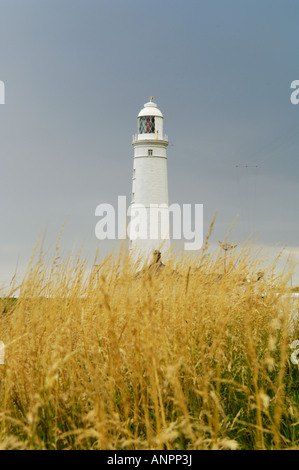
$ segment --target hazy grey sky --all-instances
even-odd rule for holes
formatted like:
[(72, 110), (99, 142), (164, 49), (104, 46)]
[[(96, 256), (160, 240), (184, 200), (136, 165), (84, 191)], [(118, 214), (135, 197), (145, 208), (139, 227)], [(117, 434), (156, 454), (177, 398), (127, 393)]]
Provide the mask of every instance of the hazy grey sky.
[[(290, 83), (299, 78), (298, 55), (299, 33), (299, 2), (295, 0), (151, 0), (0, 0), (0, 78), (6, 86), (6, 104), (0, 106), (1, 201), (0, 260), (0, 284), (9, 281), (18, 259), (20, 267), (25, 265), (39, 233), (47, 228), (47, 245), (54, 244), (63, 223), (67, 220), (62, 242), (66, 252), (84, 242), (87, 252), (92, 254), (97, 245), (94, 230), (96, 222), (95, 207), (102, 202), (116, 203), (118, 194), (130, 197), (133, 159), (131, 139), (137, 128), (136, 115), (152, 94), (165, 117), (165, 129), (171, 144), (168, 149), (168, 178), (170, 203), (204, 203), (205, 233), (214, 213), (218, 209), (218, 217), (212, 241), (216, 243), (223, 238), (238, 213), (241, 217), (232, 236), (238, 243), (253, 230), (260, 235), (260, 243), (270, 246), (276, 244), (299, 248), (298, 193), (299, 107), (290, 103)], [(259, 168), (236, 168), (236, 165), (255, 165)], [(103, 243), (103, 252), (111, 245)]]

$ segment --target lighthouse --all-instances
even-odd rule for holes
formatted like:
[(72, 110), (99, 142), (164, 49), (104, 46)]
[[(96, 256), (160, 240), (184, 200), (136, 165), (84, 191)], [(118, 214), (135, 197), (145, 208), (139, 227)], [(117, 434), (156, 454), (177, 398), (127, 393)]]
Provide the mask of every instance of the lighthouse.
[(166, 151), (168, 144), (168, 139), (163, 130), (163, 115), (151, 98), (149, 102), (145, 103), (137, 118), (137, 133), (133, 137), (132, 143), (134, 150), (132, 187), (132, 198), (130, 208), (131, 221), (130, 226), (130, 249), (142, 259), (151, 258), (156, 250), (160, 251), (163, 259), (170, 247), (169, 234), (169, 215), (167, 169), (167, 156)]

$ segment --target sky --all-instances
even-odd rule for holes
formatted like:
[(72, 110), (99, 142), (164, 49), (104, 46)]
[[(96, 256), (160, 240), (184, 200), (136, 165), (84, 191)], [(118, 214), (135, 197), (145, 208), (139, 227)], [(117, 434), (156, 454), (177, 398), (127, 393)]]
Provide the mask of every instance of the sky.
[[(0, 286), (9, 282), (17, 266), (20, 273), (25, 269), (39, 234), (46, 233), (46, 247), (54, 247), (62, 227), (61, 247), (64, 254), (84, 244), (84, 252), (92, 258), (98, 244), (95, 234), (95, 207), (102, 203), (116, 204), (118, 195), (126, 195), (130, 201), (133, 163), (132, 135), (137, 132), (137, 115), (151, 95), (164, 115), (164, 130), (169, 135), (168, 160), (169, 203), (204, 204), (204, 235), (208, 230), (213, 214), (218, 211), (211, 242), (215, 245), (224, 238), (238, 215), (238, 220), (229, 239), (239, 244), (252, 233), (258, 237), (258, 243), (266, 247), (284, 247), (299, 260), (298, 182), (299, 106), (291, 104), (291, 82), (299, 79), (298, 55), (299, 33), (299, 2), (295, 0), (132, 0), (0, 0), (0, 79), (5, 85), (5, 104), (0, 106), (0, 156), (1, 160), (0, 211)], [(112, 241), (103, 241), (99, 248), (103, 255), (113, 246)]]

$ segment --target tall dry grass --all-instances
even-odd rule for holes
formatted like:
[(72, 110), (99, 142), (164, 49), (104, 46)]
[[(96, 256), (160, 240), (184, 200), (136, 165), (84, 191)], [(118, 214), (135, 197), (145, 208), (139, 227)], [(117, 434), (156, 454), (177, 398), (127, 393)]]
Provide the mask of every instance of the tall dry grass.
[(264, 270), (264, 276), (257, 282), (257, 274), (261, 269), (260, 253), (248, 246), (230, 256), (227, 263), (227, 271), (223, 276), (223, 261), (220, 251), (212, 256), (206, 245), (198, 258), (180, 256), (169, 259), (165, 268), (157, 272), (153, 269), (145, 270), (138, 277), (125, 249), (117, 255), (111, 255), (89, 273), (86, 260), (74, 259), (61, 260), (56, 251), (50, 264), (41, 252), (36, 262), (32, 263), (20, 287), (20, 294), (16, 301), (1, 299), (0, 338), (5, 344), (5, 365), (0, 365), (0, 448), (5, 449), (264, 449), (299, 448), (298, 421), (298, 367), (290, 362), (290, 343), (299, 338), (298, 325), (289, 325), (294, 306), (286, 287), (287, 275), (277, 276), (273, 265)]

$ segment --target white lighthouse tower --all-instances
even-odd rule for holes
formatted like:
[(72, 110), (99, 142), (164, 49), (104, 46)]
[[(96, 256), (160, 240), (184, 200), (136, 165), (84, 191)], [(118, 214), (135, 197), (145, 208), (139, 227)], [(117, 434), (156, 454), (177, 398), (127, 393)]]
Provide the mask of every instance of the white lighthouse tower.
[(168, 145), (168, 138), (163, 132), (163, 115), (151, 98), (149, 102), (144, 105), (137, 118), (138, 124), (138, 133), (133, 138), (134, 156), (131, 210), (130, 235), (130, 249), (144, 259), (147, 257), (151, 258), (155, 250), (160, 250), (162, 257), (166, 254), (170, 247), (169, 234), (169, 217), (166, 149)]

